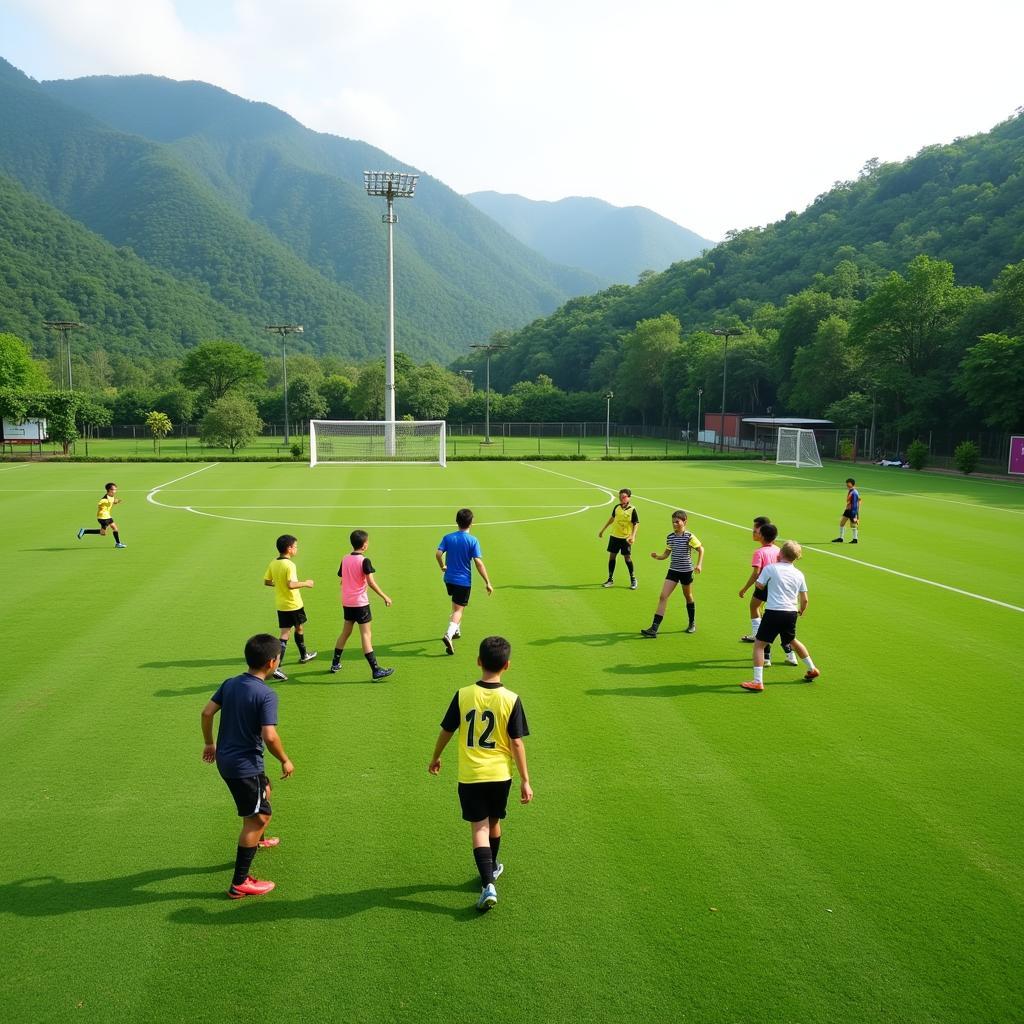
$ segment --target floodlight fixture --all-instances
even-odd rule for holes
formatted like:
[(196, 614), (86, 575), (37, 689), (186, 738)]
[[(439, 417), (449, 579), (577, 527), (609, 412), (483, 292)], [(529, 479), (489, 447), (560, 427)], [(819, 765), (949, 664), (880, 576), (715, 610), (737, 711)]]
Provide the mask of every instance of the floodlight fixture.
[(282, 342), (283, 379), (284, 397), (284, 442), (287, 447), (290, 443), (288, 403), (288, 389), (286, 343), (286, 335), (291, 334), (299, 334), (304, 333), (304, 326), (295, 324), (274, 324), (265, 326), (265, 330), (280, 335)]
[(485, 344), (471, 344), (471, 349), (486, 351), (486, 387), (485, 410), (485, 437), (484, 444), (488, 445), (492, 443), (490, 436), (490, 361), (492, 352), (507, 348), (506, 344), (499, 342), (493, 342)]
[(67, 390), (73, 390), (72, 366), (69, 335), (72, 330), (85, 328), (84, 324), (75, 321), (61, 320), (43, 321), (44, 327), (57, 333), (60, 339), (58, 343), (58, 361), (61, 373), (61, 388), (65, 387), (65, 368), (64, 351), (66, 354)]
[(405, 172), (383, 171), (364, 171), (364, 184), (368, 195), (387, 198), (387, 213), (381, 218), (388, 228), (388, 333), (385, 366), (385, 420), (387, 424), (385, 438), (387, 454), (392, 457), (395, 453), (396, 441), (394, 424), (396, 416), (395, 409), (395, 302), (394, 279), (394, 250), (393, 229), (396, 222), (393, 205), (396, 198), (413, 198), (419, 175)]

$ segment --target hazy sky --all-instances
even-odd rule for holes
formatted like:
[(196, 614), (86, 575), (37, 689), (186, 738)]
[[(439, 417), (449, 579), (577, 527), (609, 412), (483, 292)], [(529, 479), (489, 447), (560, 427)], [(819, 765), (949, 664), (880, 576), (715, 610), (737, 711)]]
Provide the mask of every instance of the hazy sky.
[(1024, 0), (861, 0), (857, 2), (718, 0), (697, 4), (682, 0), (436, 0), (421, 3), (315, 0), (0, 0), (0, 54), (37, 80), (100, 74), (148, 73), (211, 82), (246, 97), (273, 103), (315, 129), (368, 141), (463, 192), (490, 189), (544, 199), (590, 194), (618, 205), (644, 205), (714, 240), (731, 228), (767, 223), (806, 206), (837, 179), (853, 178), (868, 158), (903, 159), (923, 146), (988, 129), (1024, 103)]

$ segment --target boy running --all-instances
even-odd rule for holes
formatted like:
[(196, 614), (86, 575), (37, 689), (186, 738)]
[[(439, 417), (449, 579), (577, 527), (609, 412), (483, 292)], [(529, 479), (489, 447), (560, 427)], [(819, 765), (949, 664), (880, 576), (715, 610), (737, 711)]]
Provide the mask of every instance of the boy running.
[(380, 588), (374, 578), (374, 568), (366, 554), (368, 546), (368, 533), (362, 530), (355, 530), (349, 535), (353, 552), (342, 559), (338, 571), (341, 582), (341, 593), (344, 621), (343, 629), (336, 642), (330, 673), (339, 671), (345, 644), (351, 634), (354, 624), (358, 624), (363, 653), (371, 669), (372, 679), (378, 682), (394, 673), (394, 668), (383, 668), (379, 666), (372, 646), (371, 625), (372, 615), (366, 589), (371, 589), (383, 600), (386, 607), (392, 606), (392, 600)]
[(783, 543), (777, 562), (767, 565), (759, 575), (756, 583), (767, 590), (766, 610), (757, 632), (753, 655), (753, 680), (741, 682), (743, 688), (754, 691), (763, 691), (764, 649), (779, 636), (784, 645), (789, 644), (798, 652), (808, 668), (803, 680), (811, 681), (820, 675), (805, 645), (796, 639), (797, 619), (805, 613), (808, 603), (807, 588), (804, 576), (793, 564), (802, 556), (802, 548), (795, 540)]
[(636, 509), (630, 504), (631, 490), (626, 488), (619, 490), (619, 504), (615, 506), (608, 520), (597, 534), (600, 539), (608, 527), (612, 527), (607, 547), (609, 555), (607, 580), (601, 585), (605, 588), (612, 588), (617, 554), (621, 553), (630, 576), (630, 590), (637, 590), (637, 582), (631, 555), (632, 544), (635, 543), (639, 520)]
[(523, 738), (530, 733), (519, 696), (503, 687), (501, 676), (509, 667), (510, 643), (502, 637), (492, 636), (481, 641), (477, 662), (483, 673), (479, 681), (456, 692), (444, 717), (428, 771), (435, 776), (441, 771), (441, 754), (454, 735), (461, 731), (459, 747), (458, 790), (463, 819), (470, 822), (474, 856), (483, 888), (476, 904), (477, 911), (486, 912), (498, 902), (494, 882), (503, 872), (505, 866), (497, 860), (502, 833), (501, 822), (506, 816), (514, 760), (520, 779), (520, 802), (527, 805), (533, 798), (528, 772)]
[(463, 508), (456, 513), (457, 531), (445, 535), (439, 543), (435, 556), (451, 599), (451, 616), (442, 642), (448, 655), (455, 655), (454, 640), (461, 638), (460, 627), (462, 615), (470, 600), (472, 581), (472, 568), (474, 564), (484, 582), (488, 596), (494, 592), (484, 564), (479, 541), (469, 533), (474, 517), (471, 509)]
[[(247, 641), (244, 652), (248, 671), (223, 682), (202, 710), (201, 721), (204, 742), (203, 761), (217, 764), (218, 770), (235, 801), (238, 814), (243, 820), (236, 853), (234, 874), (227, 895), (233, 899), (265, 894), (275, 888), (275, 882), (258, 880), (249, 873), (258, 848), (278, 846), (280, 838), (264, 836), (272, 814), (270, 802), (271, 785), (264, 771), (263, 749), (265, 744), (282, 765), (282, 779), (290, 778), (294, 769), (284, 749), (276, 728), (278, 717), (278, 694), (265, 683), (266, 676), (276, 670), (280, 649), (279, 641), (270, 634), (258, 634)], [(216, 744), (213, 738), (213, 719), (221, 711), (221, 716)]]
[[(692, 586), (694, 575), (702, 572), (704, 549), (697, 537), (687, 530), (687, 512), (675, 509), (671, 515), (673, 532), (667, 536), (665, 550), (660, 554), (651, 551), (651, 558), (662, 561), (671, 556), (671, 562), (651, 626), (640, 631), (644, 637), (656, 638), (666, 610), (668, 599), (677, 585), (682, 585), (689, 622), (685, 632), (691, 634), (696, 632), (695, 619), (695, 609)], [(692, 550), (697, 550), (698, 560), (695, 567), (692, 560)]]
[(85, 535), (96, 535), (105, 536), (108, 529), (112, 530), (116, 549), (122, 549), (127, 546), (120, 541), (118, 524), (113, 520), (112, 511), (114, 505), (121, 503), (122, 499), (116, 497), (117, 491), (117, 483), (110, 482), (105, 485), (105, 495), (98, 500), (97, 513), (97, 519), (100, 529), (92, 529), (80, 528), (77, 534), (79, 541)]
[(852, 535), (851, 544), (858, 544), (860, 496), (853, 478), (847, 478), (845, 484), (847, 489), (846, 506), (839, 523), (840, 531), (839, 536), (833, 539), (833, 543), (843, 543), (845, 538), (845, 531), (848, 521), (852, 526)]
[(304, 637), (303, 625), (307, 620), (301, 595), (297, 591), (315, 586), (313, 579), (299, 582), (296, 567), (293, 560), (298, 546), (297, 538), (291, 535), (281, 535), (276, 542), (278, 556), (269, 564), (264, 577), (264, 586), (274, 587), (279, 628), (280, 656), (278, 665), (272, 673), (273, 679), (284, 680), (288, 678), (279, 666), (284, 660), (291, 631), (295, 628), (295, 638), (300, 655), (299, 664), (313, 660), (318, 652), (307, 652)]
[[(761, 615), (768, 593), (756, 584), (756, 580), (765, 566), (777, 562), (779, 555), (779, 549), (775, 543), (778, 533), (778, 528), (765, 517), (758, 517), (754, 520), (753, 539), (761, 541), (761, 546), (754, 551), (752, 558), (752, 571), (746, 582), (739, 592), (739, 597), (743, 598), (750, 587), (754, 588), (749, 604), (751, 627), (751, 633), (740, 638), (741, 642), (754, 643), (756, 639), (756, 634), (761, 622)], [(783, 644), (787, 664), (797, 666), (797, 658), (789, 645)], [(764, 667), (771, 667), (771, 650), (770, 645), (765, 650)]]

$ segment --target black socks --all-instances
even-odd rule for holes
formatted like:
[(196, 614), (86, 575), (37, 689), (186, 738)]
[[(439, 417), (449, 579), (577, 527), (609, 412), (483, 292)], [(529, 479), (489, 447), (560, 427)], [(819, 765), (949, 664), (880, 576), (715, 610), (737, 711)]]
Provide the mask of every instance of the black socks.
[(652, 623), (650, 629), (652, 632), (656, 632), (660, 626), (663, 620), (664, 616), (656, 614), (653, 616)]
[(688, 616), (689, 624), (693, 626), (695, 619), (695, 603), (691, 602), (687, 602), (686, 607)]
[(500, 835), (496, 837), (492, 836), (489, 839), (493, 864), (496, 865), (499, 863), (498, 856), (501, 840), (501, 836)]
[(484, 887), (493, 884), (493, 874), (494, 858), (492, 853), (491, 846), (474, 848), (473, 852), (477, 868), (480, 874), (481, 882)]
[(306, 657), (306, 646), (304, 640), (304, 636), (296, 631), (295, 636), (295, 641), (301, 658)]
[(232, 881), (232, 885), (240, 885), (244, 883), (249, 874), (252, 862), (258, 849), (258, 845), (251, 847), (243, 847), (239, 846), (237, 849), (234, 873)]
[(280, 639), (280, 657), (278, 669), (282, 666), (284, 662), (287, 649), (288, 639)]
[(334, 650), (332, 664), (336, 665), (340, 664), (342, 657), (343, 653), (343, 649), (335, 648)]
[(370, 652), (366, 652), (364, 655), (372, 671), (376, 671), (379, 667), (375, 654), (372, 650)]

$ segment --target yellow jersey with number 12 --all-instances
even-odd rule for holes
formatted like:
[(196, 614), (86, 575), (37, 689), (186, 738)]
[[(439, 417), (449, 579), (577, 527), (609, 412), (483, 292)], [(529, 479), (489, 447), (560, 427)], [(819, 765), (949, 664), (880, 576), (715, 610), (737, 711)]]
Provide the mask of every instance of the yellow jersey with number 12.
[(511, 739), (528, 736), (528, 728), (519, 695), (503, 686), (479, 682), (460, 689), (454, 697), (441, 727), (449, 732), (458, 733), (459, 758), (458, 779), (459, 783), (501, 782), (511, 779), (514, 760), (511, 750)]

